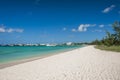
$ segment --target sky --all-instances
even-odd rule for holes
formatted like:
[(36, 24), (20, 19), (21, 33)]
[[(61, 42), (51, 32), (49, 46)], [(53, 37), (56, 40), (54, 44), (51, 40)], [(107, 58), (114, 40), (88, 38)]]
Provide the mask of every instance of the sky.
[(26, 43), (55, 43), (74, 42), (90, 42), (96, 39), (101, 39), (106, 36), (105, 35), (105, 31), (107, 30), (111, 32), (113, 32), (111, 25), (116, 21), (120, 21), (120, 0), (0, 0), (0, 44), (7, 44)]

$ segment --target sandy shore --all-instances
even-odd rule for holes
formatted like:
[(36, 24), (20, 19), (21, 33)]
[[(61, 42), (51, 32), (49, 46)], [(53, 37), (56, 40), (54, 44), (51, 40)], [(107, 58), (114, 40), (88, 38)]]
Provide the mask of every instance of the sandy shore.
[(36, 60), (20, 64), (9, 67), (8, 68), (0, 69), (0, 80), (120, 80), (120, 53), (115, 52), (103, 51), (96, 49), (92, 46), (89, 46), (85, 47), (77, 49), (71, 51), (65, 52), (62, 54), (55, 55), (41, 59)]

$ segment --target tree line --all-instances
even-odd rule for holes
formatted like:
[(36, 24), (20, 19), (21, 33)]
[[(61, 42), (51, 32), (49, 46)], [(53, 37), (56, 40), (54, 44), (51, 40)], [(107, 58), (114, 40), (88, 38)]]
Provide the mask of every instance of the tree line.
[(106, 36), (101, 40), (95, 40), (91, 42), (91, 44), (98, 45), (112, 46), (119, 46), (120, 44), (120, 22), (118, 21), (117, 21), (113, 23), (112, 27), (114, 31), (114, 33), (110, 33), (109, 31), (106, 31)]

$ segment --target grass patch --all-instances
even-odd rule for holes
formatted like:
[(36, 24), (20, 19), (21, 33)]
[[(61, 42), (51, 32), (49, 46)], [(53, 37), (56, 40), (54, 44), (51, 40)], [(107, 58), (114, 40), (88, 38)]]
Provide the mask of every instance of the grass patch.
[(102, 50), (106, 50), (111, 51), (120, 52), (120, 46), (110, 46), (110, 47), (102, 45), (98, 45), (94, 47)]

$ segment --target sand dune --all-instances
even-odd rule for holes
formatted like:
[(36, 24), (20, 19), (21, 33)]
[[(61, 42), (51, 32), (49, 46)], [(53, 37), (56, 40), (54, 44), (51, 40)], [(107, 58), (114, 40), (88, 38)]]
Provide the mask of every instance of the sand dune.
[(0, 80), (120, 80), (120, 53), (115, 52), (103, 51), (96, 49), (92, 46), (88, 46), (86, 47), (85, 47), (70, 51), (62, 53), (62, 54), (55, 55), (41, 59), (33, 61), (20, 64), (6, 68), (2, 69), (0, 69)]

